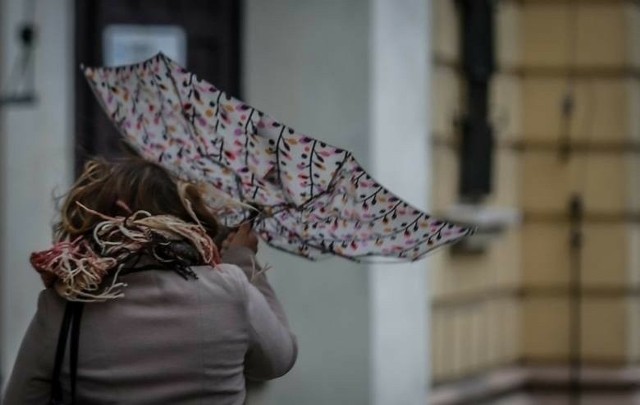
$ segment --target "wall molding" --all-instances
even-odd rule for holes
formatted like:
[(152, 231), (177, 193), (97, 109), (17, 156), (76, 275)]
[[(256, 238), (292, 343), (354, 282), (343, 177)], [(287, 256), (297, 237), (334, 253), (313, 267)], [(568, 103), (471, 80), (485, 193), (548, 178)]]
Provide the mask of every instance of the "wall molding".
[[(538, 139), (544, 136), (523, 135), (520, 139), (509, 139), (497, 137), (495, 144), (496, 148), (505, 150), (509, 150), (520, 153), (553, 153), (559, 156), (561, 152), (568, 150), (573, 154), (615, 154), (640, 155), (640, 139), (635, 141), (634, 136), (629, 135), (627, 139), (616, 141), (585, 141), (578, 139), (571, 139), (567, 142), (561, 142), (561, 139), (556, 140), (552, 139)], [(431, 136), (432, 146), (437, 147), (450, 148), (456, 150), (459, 148), (459, 143), (458, 135), (454, 132), (447, 135), (441, 132), (432, 132)], [(603, 139), (607, 136), (599, 136)]]
[[(561, 366), (507, 366), (458, 380), (434, 385), (429, 405), (476, 405), (509, 397), (520, 393), (534, 396), (544, 394), (568, 394), (570, 389), (570, 370), (567, 365)], [(581, 368), (580, 389), (583, 393), (604, 395), (609, 394), (617, 398), (627, 395), (631, 397), (640, 393), (640, 367), (635, 366), (610, 368), (589, 366)]]
[[(524, 299), (537, 298), (560, 299), (569, 299), (573, 289), (568, 285), (548, 285), (546, 286), (502, 287), (495, 287), (482, 291), (467, 293), (454, 293), (432, 298), (431, 305), (433, 310), (463, 310), (466, 308), (475, 308), (479, 305), (492, 301), (507, 300), (518, 300), (520, 304)], [(583, 301), (592, 299), (640, 298), (640, 285), (601, 286), (583, 285), (581, 289), (581, 296)]]
[[(553, 79), (558, 78), (587, 79), (640, 79), (640, 67), (634, 66), (630, 63), (627, 65), (585, 65), (573, 66), (568, 64), (562, 65), (537, 65), (520, 63), (502, 64), (498, 63), (496, 67), (496, 75), (502, 75), (515, 76), (523, 79), (530, 78), (549, 78)], [(435, 68), (447, 68), (454, 71), (462, 76), (462, 66), (459, 60), (446, 56), (435, 53), (432, 59), (432, 63)]]

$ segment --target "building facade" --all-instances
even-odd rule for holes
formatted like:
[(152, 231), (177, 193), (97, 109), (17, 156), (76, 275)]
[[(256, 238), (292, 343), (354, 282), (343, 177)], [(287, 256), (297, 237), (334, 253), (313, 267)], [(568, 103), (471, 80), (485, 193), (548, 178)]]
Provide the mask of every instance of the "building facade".
[[(440, 255), (431, 273), (433, 378), (435, 385), (433, 404), (457, 403), (452, 398), (464, 399), (468, 403), (565, 403), (572, 385), (571, 365), (581, 364), (585, 404), (637, 404), (638, 354), (640, 308), (637, 295), (640, 270), (640, 142), (640, 75), (640, 6), (634, 1), (581, 0), (577, 1), (503, 0), (495, 2), (497, 74), (493, 80), (490, 117), (496, 131), (494, 191), (483, 204), (490, 207), (516, 209), (522, 214), (522, 224), (497, 236), (485, 253), (479, 256)], [(435, 0), (433, 4), (433, 75), (434, 207), (445, 210), (457, 201), (457, 118), (462, 114), (464, 93), (460, 74), (459, 13), (453, 0)], [(582, 200), (581, 245), (572, 249), (571, 199), (576, 196)], [(571, 275), (577, 264), (580, 278)]]

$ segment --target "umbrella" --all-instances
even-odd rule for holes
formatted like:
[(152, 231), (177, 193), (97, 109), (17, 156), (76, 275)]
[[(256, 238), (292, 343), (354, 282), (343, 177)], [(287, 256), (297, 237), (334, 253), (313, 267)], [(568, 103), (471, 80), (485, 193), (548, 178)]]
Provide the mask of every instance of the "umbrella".
[(255, 108), (229, 95), (183, 68), (161, 53), (141, 63), (116, 67), (82, 68), (90, 86), (106, 112), (126, 140), (142, 157), (161, 164), (182, 179), (209, 184), (216, 191), (210, 201), (213, 207), (221, 195), (246, 204), (241, 206), (235, 205), (222, 216), (228, 226), (235, 226), (253, 216), (253, 206), (260, 212), (254, 219), (254, 228), (260, 237), (273, 247), (311, 259), (333, 254), (357, 261), (374, 255), (400, 260), (416, 260), (438, 247), (454, 242), (471, 233), (474, 228), (453, 224), (434, 217), (410, 205), (373, 179), (361, 166), (352, 153), (301, 133)]

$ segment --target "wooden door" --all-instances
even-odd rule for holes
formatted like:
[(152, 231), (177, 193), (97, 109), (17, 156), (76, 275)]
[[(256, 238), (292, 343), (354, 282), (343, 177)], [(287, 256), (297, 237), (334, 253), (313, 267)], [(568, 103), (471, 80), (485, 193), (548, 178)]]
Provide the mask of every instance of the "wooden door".
[[(185, 35), (186, 68), (213, 83), (218, 87), (237, 97), (241, 97), (240, 78), (240, 44), (241, 0), (76, 0), (75, 6), (76, 14), (76, 65), (96, 66), (105, 64), (103, 40), (105, 31), (115, 26), (140, 27), (176, 27)], [(120, 135), (98, 104), (79, 70), (75, 79), (76, 92), (76, 118), (75, 122), (76, 168), (77, 174), (88, 158), (96, 156), (111, 158), (123, 155), (126, 151)]]

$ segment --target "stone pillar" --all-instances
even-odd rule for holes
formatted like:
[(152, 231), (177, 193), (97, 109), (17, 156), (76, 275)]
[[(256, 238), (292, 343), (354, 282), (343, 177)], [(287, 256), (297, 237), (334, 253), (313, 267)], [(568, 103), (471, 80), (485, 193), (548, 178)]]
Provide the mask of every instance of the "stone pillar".
[[(426, 208), (430, 167), (426, 140), (428, 125), (428, 3), (421, 0), (273, 0), (249, 0), (246, 5), (244, 65), (246, 100), (306, 133), (353, 151), (362, 163), (382, 182), (417, 205)], [(428, 388), (426, 262), (411, 266), (386, 267), (359, 265), (336, 259), (312, 263), (264, 248), (263, 260), (275, 266), (271, 276), (289, 314), (300, 341), (300, 355), (297, 366), (284, 378), (252, 393), (252, 400), (267, 404), (425, 404)]]
[[(370, 132), (371, 168), (375, 177), (417, 207), (427, 210), (431, 183), (431, 149), (428, 140), (430, 78), (429, 52), (430, 48), (429, 1), (417, 0), (371, 0), (370, 29)], [(369, 283), (370, 289), (371, 379), (372, 405), (396, 404), (426, 404), (429, 375), (429, 346), (427, 330), (429, 322), (427, 271), (430, 259), (415, 263), (391, 266), (378, 264), (370, 266)]]
[[(29, 253), (50, 246), (52, 233), (51, 227), (54, 216), (54, 194), (64, 193), (72, 178), (73, 162), (73, 78), (78, 70), (74, 65), (72, 32), (73, 28), (73, 2), (69, 0), (54, 0), (45, 2), (35, 1), (37, 31), (36, 50), (33, 56), (35, 65), (35, 85), (37, 101), (34, 105), (6, 105), (2, 107), (0, 166), (2, 204), (0, 214), (1, 231), (0, 246), (0, 288), (2, 367), (2, 378), (6, 378), (12, 367), (21, 340), (35, 310), (39, 291), (43, 288), (40, 279), (29, 263)], [(19, 24), (25, 20), (23, 0), (2, 0), (0, 4), (1, 70), (7, 75), (18, 56), (17, 39)]]

